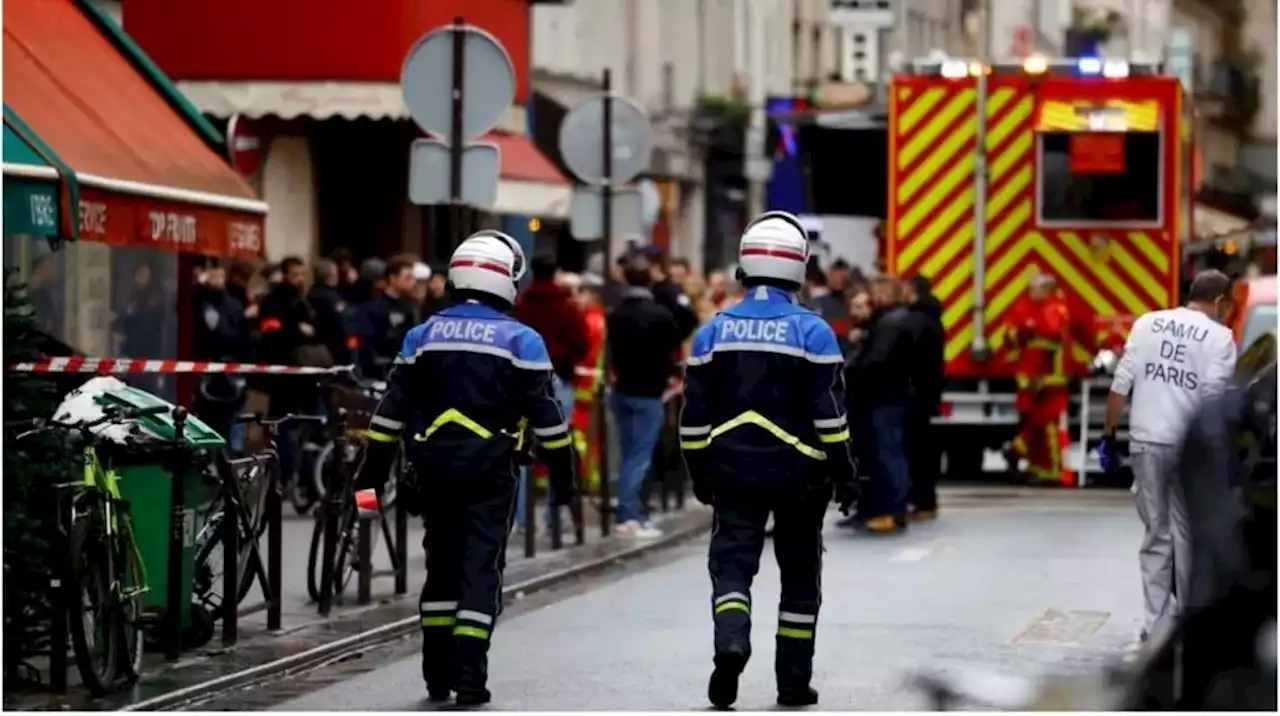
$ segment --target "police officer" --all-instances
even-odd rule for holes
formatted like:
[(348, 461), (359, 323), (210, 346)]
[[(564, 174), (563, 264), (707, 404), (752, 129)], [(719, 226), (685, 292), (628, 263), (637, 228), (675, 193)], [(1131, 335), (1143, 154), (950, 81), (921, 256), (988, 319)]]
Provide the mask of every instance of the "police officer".
[(775, 554), (782, 574), (775, 668), (780, 706), (803, 706), (817, 703), (818, 693), (810, 687), (820, 589), (823, 518), (834, 491), (840, 507), (846, 514), (857, 498), (856, 474), (845, 410), (842, 355), (830, 324), (797, 303), (810, 250), (805, 232), (797, 218), (784, 212), (767, 212), (749, 224), (740, 242), (738, 278), (745, 287), (745, 300), (715, 317), (696, 333), (689, 355), (680, 428), (681, 444), (698, 500), (715, 506), (715, 526), (709, 551), (716, 664), (707, 690), (710, 702), (722, 709), (736, 701), (739, 676), (750, 656), (751, 585), (759, 566), (768, 517), (773, 513)]
[(514, 239), (497, 231), (482, 231), (467, 238), (454, 252), (448, 272), (449, 290), (455, 304), (409, 330), (389, 380), (388, 392), (371, 420), (369, 450), (358, 477), (361, 485), (381, 485), (402, 438), (409, 458), (417, 465), (426, 527), (427, 579), (420, 597), (423, 644), (423, 674), (431, 700), (445, 701), (453, 691), (460, 706), (487, 703), (487, 655), (490, 637), (501, 608), (501, 583), (516, 491), (517, 464), (524, 462), (525, 424), (540, 443), (542, 459), (549, 467), (554, 500), (566, 505), (575, 490), (570, 428), (552, 390), (552, 364), (542, 338), (533, 329), (509, 317), (526, 260)]

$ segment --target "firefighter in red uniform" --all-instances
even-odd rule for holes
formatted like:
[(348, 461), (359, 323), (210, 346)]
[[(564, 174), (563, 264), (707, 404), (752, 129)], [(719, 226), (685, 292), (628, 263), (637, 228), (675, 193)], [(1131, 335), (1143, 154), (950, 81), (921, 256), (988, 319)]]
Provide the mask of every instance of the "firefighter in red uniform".
[(1043, 274), (1034, 279), (1027, 294), (1012, 311), (1010, 330), (1012, 341), (1010, 359), (1016, 363), (1015, 374), (1017, 385), (1016, 407), (1020, 416), (1020, 431), (1013, 443), (1014, 456), (1027, 459), (1031, 476), (1038, 482), (1058, 482), (1061, 476), (1062, 447), (1059, 440), (1060, 419), (1070, 403), (1065, 365), (1071, 328), (1069, 311), (1065, 300), (1056, 294), (1056, 283), (1052, 276)]
[(605, 313), (603, 299), (603, 282), (600, 277), (589, 274), (585, 276), (577, 298), (587, 324), (590, 349), (585, 359), (575, 367), (574, 390), (575, 401), (572, 421), (575, 450), (580, 462), (578, 472), (584, 484), (594, 488), (599, 482), (599, 453), (595, 431), (595, 411), (600, 384), (603, 378), (605, 331)]

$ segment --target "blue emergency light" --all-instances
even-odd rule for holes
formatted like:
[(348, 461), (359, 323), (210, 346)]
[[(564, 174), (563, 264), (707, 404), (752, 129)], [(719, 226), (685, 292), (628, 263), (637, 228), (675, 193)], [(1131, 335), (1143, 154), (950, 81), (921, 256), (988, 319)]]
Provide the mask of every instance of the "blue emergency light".
[(1103, 63), (1101, 59), (1096, 57), (1083, 57), (1078, 59), (1077, 64), (1078, 71), (1083, 75), (1098, 75), (1102, 73), (1103, 69)]

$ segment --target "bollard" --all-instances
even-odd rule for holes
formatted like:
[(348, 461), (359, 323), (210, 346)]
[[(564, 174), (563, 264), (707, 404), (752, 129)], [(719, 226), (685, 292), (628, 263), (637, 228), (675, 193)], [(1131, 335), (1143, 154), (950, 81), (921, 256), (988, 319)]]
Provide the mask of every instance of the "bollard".
[(330, 471), (326, 493), (322, 575), (321, 574), (319, 614), (327, 617), (331, 610), (333, 594), (335, 586), (334, 581), (337, 577), (335, 565), (340, 516), (346, 506), (354, 510), (354, 505), (344, 506), (344, 500), (354, 499), (348, 488), (347, 462), (341, 457), (346, 455), (347, 429), (347, 410), (340, 407), (335, 411), (329, 425), (334, 446), (334, 460), (330, 461)]
[(408, 592), (407, 542), (408, 522), (408, 512), (404, 505), (406, 498), (405, 492), (397, 489), (398, 497), (396, 506), (395, 527), (395, 580), (394, 593), (399, 596)]
[(574, 522), (574, 530), (575, 544), (579, 546), (585, 544), (585, 521), (582, 494), (580, 489), (575, 491), (575, 494), (570, 506), (571, 512)]
[(551, 533), (551, 549), (558, 550), (563, 547), (563, 542), (561, 532), (561, 509), (554, 504), (552, 489), (548, 489), (549, 529)]
[(371, 600), (372, 560), (371, 538), (372, 534), (372, 518), (358, 518), (358, 558), (360, 562), (358, 573), (358, 581), (357, 604), (366, 606)]
[(283, 488), (279, 465), (277, 462), (270, 473), (266, 506), (268, 523), (267, 527), (268, 539), (268, 591), (267, 628), (271, 631), (281, 630), (282, 610), (282, 532)]
[(526, 558), (531, 558), (535, 556), (536, 548), (536, 511), (532, 465), (528, 465), (524, 469), (521, 478), (524, 482), (525, 493), (524, 518), (525, 529), (524, 538), (524, 550)]
[[(164, 620), (166, 636), (165, 657), (168, 661), (177, 661), (181, 654), (183, 567), (183, 552), (185, 513), (185, 492), (184, 487), (187, 457), (183, 455), (175, 455), (171, 477), (171, 506), (168, 544), (166, 586), (166, 605)], [(174, 436), (181, 441), (185, 435), (186, 411), (179, 408), (173, 411)], [(223, 596), (234, 600), (236, 593)], [(234, 515), (231, 528), (234, 529)]]
[[(61, 695), (67, 693), (68, 661), (68, 636), (66, 588), (61, 578), (62, 572), (55, 569), (49, 580), (51, 616), (50, 651), (50, 685), (53, 693)], [(54, 527), (52, 538), (46, 543), (49, 550), (48, 565), (59, 565), (66, 564), (68, 549), (62, 529)], [(63, 506), (60, 501), (54, 505), (56, 511)]]
[(223, 580), (221, 640), (223, 646), (232, 646), (236, 643), (238, 634), (239, 558), (238, 501), (235, 494), (235, 485), (236, 475), (223, 451), (218, 460), (218, 469), (221, 479), (220, 491), (223, 510), (222, 520), (219, 526), (223, 545)]

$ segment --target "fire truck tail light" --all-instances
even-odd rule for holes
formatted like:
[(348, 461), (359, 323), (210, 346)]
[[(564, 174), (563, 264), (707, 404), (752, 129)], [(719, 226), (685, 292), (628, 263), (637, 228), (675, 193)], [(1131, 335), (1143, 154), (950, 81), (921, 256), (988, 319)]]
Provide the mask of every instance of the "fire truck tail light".
[(1107, 60), (1102, 68), (1103, 76), (1110, 78), (1121, 78), (1128, 77), (1130, 73), (1128, 63), (1122, 60)]
[(939, 414), (942, 417), (950, 417), (953, 412), (953, 405), (949, 402), (944, 402), (940, 405)]

